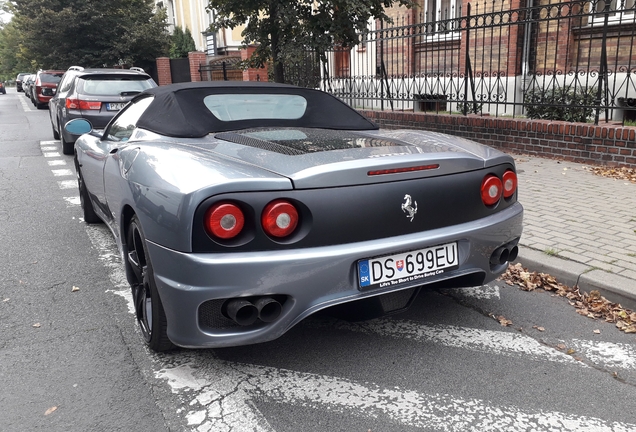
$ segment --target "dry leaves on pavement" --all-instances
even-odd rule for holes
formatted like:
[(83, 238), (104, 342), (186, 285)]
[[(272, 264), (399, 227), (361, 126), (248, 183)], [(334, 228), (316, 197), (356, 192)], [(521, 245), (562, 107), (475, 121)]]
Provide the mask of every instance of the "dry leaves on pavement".
[(579, 314), (594, 319), (602, 319), (607, 322), (615, 324), (618, 329), (626, 333), (636, 333), (636, 312), (624, 308), (619, 304), (613, 303), (606, 299), (596, 290), (589, 293), (581, 292), (578, 287), (569, 287), (560, 283), (552, 276), (544, 273), (530, 272), (519, 263), (509, 266), (507, 270), (501, 277), (503, 281), (511, 285), (515, 285), (526, 291), (532, 291), (539, 288), (556, 294), (567, 299), (576, 309)]
[(636, 169), (623, 167), (619, 168), (605, 167), (591, 167), (589, 168), (594, 174), (606, 177), (608, 177), (620, 180), (624, 180), (636, 183)]

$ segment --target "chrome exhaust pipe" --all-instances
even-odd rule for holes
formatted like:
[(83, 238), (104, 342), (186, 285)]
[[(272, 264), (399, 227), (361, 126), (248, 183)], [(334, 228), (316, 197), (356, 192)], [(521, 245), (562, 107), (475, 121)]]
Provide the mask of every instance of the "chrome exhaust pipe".
[(515, 261), (518, 255), (519, 250), (518, 246), (515, 246), (510, 249), (508, 260), (508, 261), (512, 262)]
[(509, 254), (509, 250), (504, 246), (497, 248), (492, 254), (490, 258), (490, 264), (493, 265), (499, 265), (504, 264), (507, 260), (508, 262)]
[(248, 326), (254, 324), (258, 317), (259, 312), (256, 306), (247, 300), (239, 299), (231, 299), (224, 304), (223, 311), (226, 316), (241, 326)]
[(282, 312), (282, 306), (279, 302), (274, 299), (270, 297), (260, 297), (255, 301), (254, 305), (258, 311), (258, 316), (260, 320), (266, 323), (272, 322), (279, 318)]

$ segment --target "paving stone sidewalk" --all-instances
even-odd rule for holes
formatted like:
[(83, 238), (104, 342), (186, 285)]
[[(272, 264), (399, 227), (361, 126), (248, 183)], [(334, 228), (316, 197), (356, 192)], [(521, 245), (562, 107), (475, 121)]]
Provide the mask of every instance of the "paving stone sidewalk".
[(586, 292), (596, 288), (609, 299), (636, 310), (636, 183), (599, 176), (593, 173), (590, 166), (530, 156), (516, 156), (519, 184), (519, 200), (524, 206), (524, 232), (522, 236), (519, 261), (530, 270), (550, 273), (564, 283), (571, 285), (577, 284)]

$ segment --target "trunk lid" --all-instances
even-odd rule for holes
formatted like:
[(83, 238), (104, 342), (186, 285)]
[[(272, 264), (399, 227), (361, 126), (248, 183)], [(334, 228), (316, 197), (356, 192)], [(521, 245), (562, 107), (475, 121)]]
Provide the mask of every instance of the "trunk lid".
[(296, 189), (367, 184), (431, 177), (475, 170), (507, 162), (511, 164), (512, 158), (499, 151), (462, 138), (431, 132), (406, 130), (352, 131), (296, 128), (278, 129), (262, 129), (257, 129), (218, 133), (214, 135), (215, 141), (208, 149), (248, 164), (254, 165), (290, 179)]

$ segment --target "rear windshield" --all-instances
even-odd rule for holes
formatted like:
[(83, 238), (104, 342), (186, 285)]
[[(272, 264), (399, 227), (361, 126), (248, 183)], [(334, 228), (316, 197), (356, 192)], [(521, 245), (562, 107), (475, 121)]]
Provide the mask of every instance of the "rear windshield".
[(307, 100), (303, 97), (299, 95), (273, 94), (215, 94), (204, 97), (204, 104), (216, 118), (222, 121), (255, 120), (253, 119), (300, 119), (304, 114), (307, 107)]
[(61, 72), (57, 73), (41, 73), (40, 76), (40, 81), (46, 83), (59, 83), (64, 73), (65, 72)]
[(152, 79), (142, 76), (115, 76), (113, 77), (85, 77), (80, 80), (82, 84), (79, 91), (84, 94), (100, 96), (115, 95), (120, 95), (124, 93), (136, 94), (150, 88), (154, 87)]

